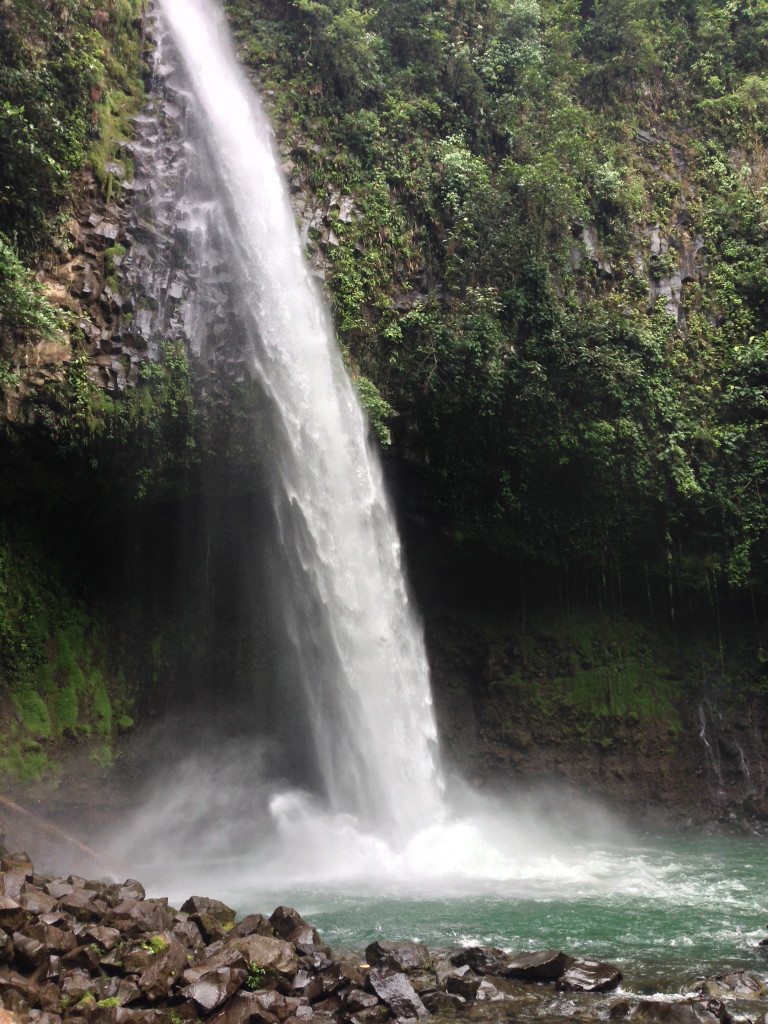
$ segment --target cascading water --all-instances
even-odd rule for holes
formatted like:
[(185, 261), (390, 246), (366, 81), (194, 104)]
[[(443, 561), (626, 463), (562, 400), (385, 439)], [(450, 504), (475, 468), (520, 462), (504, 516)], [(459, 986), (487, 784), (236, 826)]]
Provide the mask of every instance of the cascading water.
[(377, 830), (404, 837), (441, 814), (442, 800), (436, 761), (436, 738), (423, 640), (411, 606), (402, 573), (400, 546), (377, 462), (368, 449), (364, 419), (341, 363), (330, 325), (300, 249), (298, 235), (272, 142), (270, 125), (238, 65), (220, 13), (209, 0), (160, 0), (160, 13), (186, 71), (192, 114), (201, 121), (216, 179), (215, 188), (227, 220), (226, 255), (239, 283), (240, 317), (248, 332), (248, 360), (277, 414), (279, 437), (273, 494), (280, 543), (282, 615), (294, 647), (301, 701), (306, 703), (317, 767), (331, 811), (348, 813)]

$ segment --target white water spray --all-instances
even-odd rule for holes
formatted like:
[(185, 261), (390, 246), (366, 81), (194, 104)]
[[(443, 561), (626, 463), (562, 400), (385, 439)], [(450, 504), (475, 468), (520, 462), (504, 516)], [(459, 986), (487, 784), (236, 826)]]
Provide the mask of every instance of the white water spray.
[(160, 0), (160, 9), (187, 73), (196, 115), (203, 121), (219, 195), (230, 225), (229, 256), (239, 277), (243, 307), (240, 313), (249, 330), (251, 368), (279, 414), (281, 439), (273, 494), (282, 550), (282, 612), (296, 651), (301, 699), (306, 702), (319, 774), (331, 812), (349, 814), (367, 826), (401, 840), (442, 814), (441, 789), (435, 760), (437, 740), (423, 639), (403, 579), (400, 545), (376, 458), (369, 452), (363, 415), (344, 371), (329, 322), (306, 265), (272, 141), (270, 125), (237, 62), (221, 13), (209, 0)]

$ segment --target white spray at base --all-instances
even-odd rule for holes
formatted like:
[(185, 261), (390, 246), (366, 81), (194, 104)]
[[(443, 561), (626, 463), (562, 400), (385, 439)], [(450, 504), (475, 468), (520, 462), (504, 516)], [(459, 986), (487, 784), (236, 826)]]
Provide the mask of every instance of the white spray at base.
[(573, 839), (599, 844), (616, 830), (594, 805), (561, 801), (556, 812), (484, 801), (477, 794), (449, 803), (437, 761), (437, 738), (422, 631), (412, 610), (402, 570), (400, 544), (376, 459), (368, 449), (365, 422), (340, 358), (330, 323), (306, 265), (273, 144), (270, 125), (236, 60), (221, 12), (210, 0), (159, 0), (162, 22), (183, 65), (192, 114), (201, 122), (212, 170), (208, 190), (216, 193), (227, 223), (227, 257), (240, 288), (238, 314), (248, 334), (250, 368), (277, 413), (278, 446), (273, 494), (281, 563), (276, 599), (293, 647), (294, 684), (311, 729), (312, 792), (274, 781), (267, 741), (240, 738), (200, 744), (202, 752), (172, 765), (155, 756), (164, 736), (146, 744), (158, 779), (153, 793), (110, 844), (117, 859), (159, 891), (175, 893), (179, 885), (207, 890), (316, 882), (405, 887), (556, 878), (604, 883), (604, 861), (576, 854)]

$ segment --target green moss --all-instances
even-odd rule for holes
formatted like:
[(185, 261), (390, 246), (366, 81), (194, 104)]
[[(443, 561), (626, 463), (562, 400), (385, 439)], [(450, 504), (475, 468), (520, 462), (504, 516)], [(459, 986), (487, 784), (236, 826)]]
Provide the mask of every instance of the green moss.
[(55, 699), (54, 710), (56, 729), (58, 736), (68, 733), (75, 735), (78, 731), (79, 719), (79, 704), (77, 692), (71, 687), (65, 687), (60, 690)]
[(51, 722), (47, 706), (39, 694), (30, 689), (26, 689), (12, 694), (12, 700), (23, 730), (38, 739), (49, 739), (52, 733)]
[(113, 711), (111, 702), (108, 695), (104, 689), (98, 689), (93, 693), (92, 700), (92, 709), (95, 720), (97, 734), (103, 738), (107, 738), (111, 736), (112, 732), (112, 723)]

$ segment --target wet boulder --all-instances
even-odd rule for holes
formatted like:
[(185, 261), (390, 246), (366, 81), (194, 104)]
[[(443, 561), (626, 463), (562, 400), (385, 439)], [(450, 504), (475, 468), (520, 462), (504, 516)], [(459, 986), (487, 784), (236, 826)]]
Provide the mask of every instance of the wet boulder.
[(61, 958), (61, 966), (66, 969), (75, 967), (84, 969), (93, 972), (98, 972), (100, 968), (99, 955), (93, 944), (89, 943), (88, 944), (77, 946), (73, 949), (65, 953)]
[(59, 910), (78, 921), (96, 922), (102, 920), (107, 910), (107, 906), (105, 902), (94, 897), (91, 891), (82, 889), (76, 889), (64, 895), (58, 901), (56, 905)]
[(268, 971), (288, 976), (294, 976), (299, 966), (296, 951), (290, 943), (281, 939), (257, 934), (253, 934), (232, 940), (228, 945), (242, 953), (248, 963), (254, 963)]
[(121, 942), (121, 934), (117, 929), (95, 924), (97, 925), (88, 925), (77, 933), (79, 940), (93, 943), (105, 952), (115, 948)]
[(270, 937), (274, 937), (274, 930), (268, 918), (261, 914), (249, 914), (233, 927), (229, 933), (229, 938), (237, 938), (244, 937), (254, 934), (264, 935)]
[(237, 913), (221, 901), (204, 897), (192, 896), (183, 903), (180, 910), (192, 916), (196, 915), (211, 918), (223, 926), (233, 925)]
[(331, 965), (316, 976), (321, 985), (323, 994), (331, 995), (342, 989), (357, 988), (362, 988), (365, 983), (364, 975), (356, 968), (341, 961), (333, 961)]
[(424, 1004), (427, 1009), (431, 1014), (448, 1015), (452, 1015), (462, 1008), (466, 1006), (466, 1000), (457, 994), (437, 990), (435, 991), (423, 993), (421, 997)]
[(278, 906), (270, 916), (269, 922), (277, 935), (284, 940), (300, 946), (313, 947), (323, 947), (322, 940), (317, 930), (302, 918), (295, 909), (284, 906)]
[(368, 972), (367, 987), (376, 994), (383, 1003), (388, 1006), (396, 1017), (425, 1019), (429, 1014), (422, 1001), (409, 982), (405, 974), (386, 968), (375, 967)]
[(26, 852), (16, 852), (2, 857), (0, 860), (0, 868), (4, 874), (10, 872), (20, 872), (24, 874), (27, 881), (32, 882), (34, 877), (34, 870), (31, 859)]
[(617, 987), (623, 976), (620, 970), (613, 965), (590, 959), (578, 959), (573, 962), (557, 981), (557, 988), (562, 991), (595, 992), (609, 991)]
[(352, 988), (348, 993), (344, 1001), (344, 1012), (353, 1014), (374, 1007), (378, 1005), (378, 998), (373, 992), (367, 992), (361, 988)]
[(464, 1001), (473, 1001), (480, 985), (481, 977), (475, 974), (471, 970), (467, 970), (465, 974), (457, 974), (447, 977), (444, 982), (444, 990), (448, 993), (461, 996)]
[(637, 1024), (730, 1024), (731, 1018), (721, 1001), (714, 998), (708, 999), (692, 999), (674, 1002), (659, 1000), (644, 1000), (639, 1003), (630, 1019)]
[(135, 939), (145, 934), (162, 932), (170, 929), (173, 925), (173, 917), (169, 910), (165, 901), (155, 900), (143, 900), (125, 899), (115, 905), (102, 922), (119, 930), (125, 937)]
[(368, 945), (365, 950), (366, 962), (372, 966), (381, 966), (405, 973), (427, 969), (432, 966), (432, 960), (429, 951), (425, 945), (413, 942), (399, 942), (377, 941)]
[(273, 992), (266, 992), (258, 991), (252, 992), (240, 991), (210, 1020), (216, 1024), (274, 1024), (278, 1021), (287, 1019), (288, 1013), (285, 997)]
[[(512, 959), (511, 955), (496, 947), (476, 946), (463, 949), (450, 958), (450, 962), (457, 968), (468, 967), (479, 974), (492, 974), (501, 976)], [(521, 954), (521, 956), (531, 956), (535, 954)]]
[(564, 975), (574, 963), (574, 958), (560, 951), (548, 950), (531, 952), (522, 952), (510, 958), (495, 971), (488, 971), (483, 973), (494, 973), (502, 977), (527, 981), (554, 981)]
[(5, 895), (0, 895), (0, 927), (8, 932), (13, 932), (20, 928), (26, 919), (26, 915), (24, 909), (17, 900)]
[(18, 901), (25, 885), (32, 880), (24, 870), (5, 870), (0, 873), (0, 894), (4, 895)]
[(744, 971), (740, 970), (705, 980), (696, 989), (707, 997), (724, 998), (757, 999), (765, 995), (767, 990), (765, 984), (755, 976)]
[(156, 1002), (160, 999), (167, 997), (171, 988), (180, 978), (187, 964), (187, 954), (185, 949), (176, 939), (170, 939), (166, 947), (156, 953), (151, 961), (138, 978), (138, 985), (147, 1001)]
[[(35, 915), (39, 915), (53, 911), (57, 905), (57, 900), (49, 895), (42, 889), (28, 884), (24, 886), (18, 901), (21, 907), (30, 914)], [(2, 902), (2, 898), (0, 896), (0, 906)]]
[(208, 1014), (222, 1005), (237, 991), (247, 978), (247, 971), (235, 968), (220, 967), (204, 974), (196, 981), (181, 990), (181, 995), (195, 1003), (203, 1015)]
[(196, 982), (206, 974), (210, 973), (222, 968), (246, 970), (249, 965), (254, 962), (244, 955), (242, 951), (234, 947), (223, 947), (212, 953), (196, 964), (187, 967), (183, 973), (184, 980), (189, 984)]

